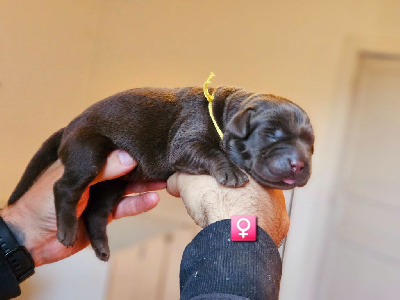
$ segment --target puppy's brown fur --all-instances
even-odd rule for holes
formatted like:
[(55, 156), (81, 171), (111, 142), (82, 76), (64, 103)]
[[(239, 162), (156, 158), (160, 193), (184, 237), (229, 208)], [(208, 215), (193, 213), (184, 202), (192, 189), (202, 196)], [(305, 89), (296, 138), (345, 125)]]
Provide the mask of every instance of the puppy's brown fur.
[(195, 174), (211, 174), (222, 185), (237, 187), (245, 185), (248, 180), (245, 171), (262, 185), (275, 188), (286, 189), (305, 185), (310, 176), (314, 137), (310, 122), (305, 112), (289, 100), (271, 95), (249, 93), (241, 89), (222, 87), (216, 89), (213, 107), (216, 120), (224, 133), (222, 142), (213, 125), (207, 109), (208, 104), (201, 88), (161, 89), (146, 88), (129, 90), (110, 97), (91, 106), (64, 128), (52, 135), (42, 146), (32, 159), (9, 200), (10, 205), (25, 193), (44, 169), (59, 158), (65, 166), (64, 175), (54, 184), (54, 192), (58, 227), (57, 238), (66, 246), (74, 245), (77, 237), (76, 207), (83, 191), (103, 167), (110, 152), (116, 149), (124, 149), (139, 163), (136, 169), (122, 178), (99, 183), (91, 187), (88, 205), (83, 215), (88, 235), (97, 256), (104, 261), (109, 259), (109, 251), (106, 232), (107, 217), (122, 196), (129, 181), (141, 182), (164, 181), (174, 172), (179, 171)]

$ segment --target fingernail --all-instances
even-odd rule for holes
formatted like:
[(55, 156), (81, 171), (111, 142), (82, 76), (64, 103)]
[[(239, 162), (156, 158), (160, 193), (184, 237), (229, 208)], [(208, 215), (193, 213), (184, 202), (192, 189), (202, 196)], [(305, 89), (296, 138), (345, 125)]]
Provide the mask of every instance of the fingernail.
[(149, 210), (158, 204), (158, 202), (159, 198), (157, 193), (153, 192), (149, 192), (144, 196), (146, 197), (145, 201), (147, 202), (147, 206), (151, 206), (146, 209)]
[(148, 192), (147, 195), (148, 200), (152, 201), (152, 202), (157, 200), (158, 198), (158, 197), (157, 193), (153, 192)]
[(134, 163), (134, 161), (132, 157), (126, 152), (122, 150), (120, 150), (118, 151), (119, 159), (122, 165), (127, 166), (132, 166)]

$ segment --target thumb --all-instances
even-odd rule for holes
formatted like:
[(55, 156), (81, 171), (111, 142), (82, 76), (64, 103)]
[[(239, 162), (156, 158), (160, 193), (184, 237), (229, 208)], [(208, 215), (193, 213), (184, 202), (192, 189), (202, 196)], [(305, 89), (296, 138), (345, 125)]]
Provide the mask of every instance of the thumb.
[(175, 197), (180, 197), (180, 193), (178, 185), (178, 180), (179, 172), (177, 172), (170, 176), (167, 181), (167, 185), (166, 189), (169, 194)]
[(110, 153), (108, 157), (105, 165), (94, 180), (93, 184), (102, 181), (114, 179), (122, 176), (128, 173), (132, 170), (137, 166), (137, 162), (125, 151), (121, 150), (117, 150)]

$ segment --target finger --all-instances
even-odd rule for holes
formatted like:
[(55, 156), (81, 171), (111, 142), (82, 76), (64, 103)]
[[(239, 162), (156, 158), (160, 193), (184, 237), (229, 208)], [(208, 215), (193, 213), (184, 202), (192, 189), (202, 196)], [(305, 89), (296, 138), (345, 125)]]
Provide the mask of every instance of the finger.
[(128, 196), (124, 198), (118, 205), (114, 211), (113, 215), (114, 219), (117, 219), (128, 216), (133, 216), (149, 210), (153, 208), (157, 205), (159, 201), (159, 197), (157, 193), (153, 192), (144, 193), (139, 195), (133, 196)]
[(184, 173), (178, 172), (169, 177), (167, 181), (167, 192), (173, 196), (178, 197), (182, 197), (186, 193), (191, 192), (194, 188), (199, 192), (204, 189), (217, 188), (221, 188), (213, 177), (208, 175), (195, 175)]
[(93, 182), (93, 184), (101, 181), (114, 179), (126, 174), (136, 167), (137, 163), (126, 151), (120, 150), (116, 150), (111, 153), (108, 157), (105, 165)]
[(125, 192), (126, 196), (127, 194), (136, 193), (141, 193), (150, 191), (154, 191), (158, 190), (165, 189), (167, 184), (166, 182), (153, 182), (149, 183), (130, 183), (127, 187)]
[(180, 197), (180, 193), (178, 185), (178, 178), (180, 175), (180, 173), (178, 172), (170, 176), (167, 181), (167, 185), (166, 189), (169, 194), (175, 197)]

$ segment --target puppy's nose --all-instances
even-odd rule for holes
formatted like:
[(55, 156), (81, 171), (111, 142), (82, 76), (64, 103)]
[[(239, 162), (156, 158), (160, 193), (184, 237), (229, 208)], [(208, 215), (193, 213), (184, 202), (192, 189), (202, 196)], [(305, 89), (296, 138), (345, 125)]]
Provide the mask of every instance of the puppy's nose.
[(294, 159), (296, 160), (291, 160), (290, 163), (292, 168), (292, 172), (295, 174), (299, 173), (300, 172), (301, 172), (304, 167), (304, 165), (305, 165), (303, 161), (299, 160)]

